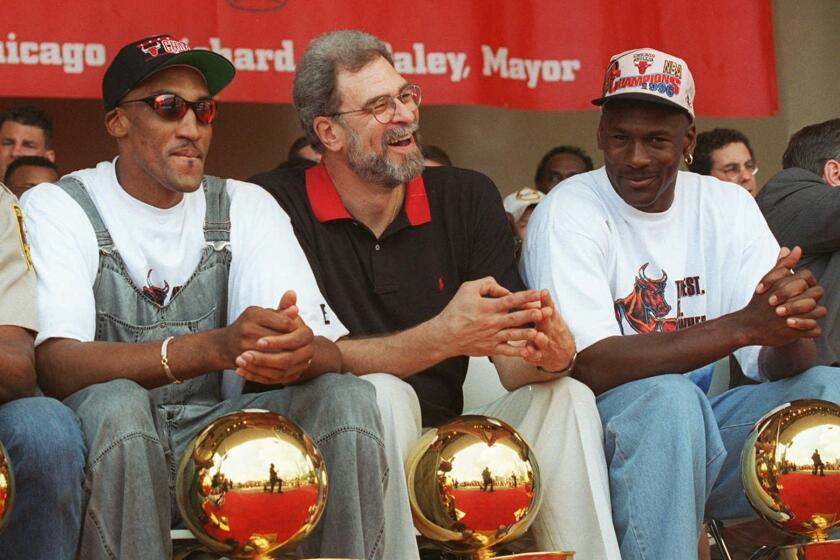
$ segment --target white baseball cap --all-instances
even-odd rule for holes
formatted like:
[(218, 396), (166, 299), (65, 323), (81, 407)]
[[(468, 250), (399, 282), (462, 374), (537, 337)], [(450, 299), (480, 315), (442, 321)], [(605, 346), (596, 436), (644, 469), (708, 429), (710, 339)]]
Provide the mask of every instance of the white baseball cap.
[(612, 99), (625, 98), (656, 102), (675, 106), (685, 111), (694, 119), (695, 84), (691, 73), (685, 61), (669, 54), (650, 48), (642, 48), (625, 51), (612, 57), (604, 77), (602, 96), (591, 103), (600, 106)]
[(513, 216), (514, 222), (516, 222), (520, 219), (527, 208), (535, 205), (545, 198), (545, 194), (533, 188), (525, 187), (505, 197), (503, 203), (505, 211)]

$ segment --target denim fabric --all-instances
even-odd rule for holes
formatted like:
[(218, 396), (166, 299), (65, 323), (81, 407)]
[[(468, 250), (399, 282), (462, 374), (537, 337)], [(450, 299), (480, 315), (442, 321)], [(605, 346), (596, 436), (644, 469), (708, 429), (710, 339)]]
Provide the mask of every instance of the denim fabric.
[(326, 510), (316, 529), (299, 547), (304, 557), (325, 556), (365, 559), (381, 558), (384, 526), (384, 498), (388, 475), (381, 424), (376, 407), (376, 396), (373, 386), (353, 376), (326, 374), (304, 384), (256, 394), (247, 394), (212, 405), (203, 403), (156, 405), (150, 392), (132, 381), (122, 379), (86, 387), (64, 401), (78, 412), (92, 452), (89, 456), (87, 489), (91, 496), (86, 515), (86, 529), (96, 537), (82, 544), (82, 558), (134, 558), (155, 559), (171, 557), (170, 527), (177, 524), (174, 489), (178, 463), (188, 443), (211, 421), (230, 412), (251, 408), (265, 409), (283, 414), (299, 424), (318, 445), (327, 466), (329, 490)]
[[(351, 376), (325, 375), (304, 384), (220, 401), (220, 372), (211, 372), (176, 385), (172, 384), (148, 390), (125, 378), (87, 387), (64, 400), (79, 416), (89, 450), (85, 487), (89, 499), (82, 532), (81, 557), (89, 560), (125, 558), (162, 559), (171, 557), (170, 529), (177, 517), (174, 492), (177, 464), (187, 445), (207, 423), (226, 413), (245, 408), (261, 408), (286, 415), (301, 426), (320, 447), (327, 466), (329, 485), (327, 505), (321, 523), (300, 547), (306, 556), (336, 556), (371, 559), (381, 558), (384, 523), (383, 499), (388, 476), (375, 393), (370, 385)], [(204, 233), (207, 243), (196, 271), (166, 306), (156, 304), (135, 288), (97, 210), (79, 182), (58, 182), (80, 204), (92, 222), (100, 248), (100, 265), (94, 286), (97, 314), (96, 339), (125, 342), (159, 341), (168, 336), (186, 334), (226, 326), (228, 279), (231, 256), (229, 248), (229, 200), (222, 180), (206, 177), (204, 188), (207, 205)]]
[(685, 374), (689, 379), (699, 387), (704, 394), (708, 394), (710, 389), (715, 369), (715, 363), (712, 363), (698, 369)]
[(776, 406), (795, 399), (814, 398), (840, 403), (840, 368), (815, 367), (793, 378), (733, 389), (709, 400), (698, 387), (683, 375), (661, 375), (628, 383), (599, 395), (597, 402), (604, 426), (606, 455), (609, 468), (614, 520), (623, 560), (696, 557), (697, 539), (704, 517), (737, 518), (752, 515), (740, 482), (739, 459), (744, 442), (756, 421)]
[(5, 560), (32, 559), (70, 560), (75, 557), (80, 532), (82, 513), (82, 483), (85, 460), (85, 450), (78, 420), (71, 410), (55, 399), (34, 396), (0, 405), (0, 439), (8, 452), (13, 471), (16, 492), (8, 524), (0, 534), (0, 557)]

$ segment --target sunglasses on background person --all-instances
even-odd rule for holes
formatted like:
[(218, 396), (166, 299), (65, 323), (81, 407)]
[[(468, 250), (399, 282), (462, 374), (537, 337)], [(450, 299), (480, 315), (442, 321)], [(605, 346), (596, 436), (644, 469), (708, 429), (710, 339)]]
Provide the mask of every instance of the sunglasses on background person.
[(143, 98), (119, 102), (118, 106), (141, 102), (146, 104), (154, 110), (159, 116), (168, 121), (177, 121), (183, 118), (189, 109), (192, 109), (198, 121), (207, 125), (211, 124), (217, 115), (217, 105), (215, 100), (211, 98), (202, 98), (196, 101), (188, 101), (178, 95), (170, 93), (164, 93)]

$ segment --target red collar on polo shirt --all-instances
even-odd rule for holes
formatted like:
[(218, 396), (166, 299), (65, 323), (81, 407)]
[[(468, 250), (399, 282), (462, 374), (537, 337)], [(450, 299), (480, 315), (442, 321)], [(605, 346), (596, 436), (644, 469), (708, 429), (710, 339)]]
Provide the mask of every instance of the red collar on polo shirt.
[[(315, 217), (319, 222), (323, 222), (341, 219), (353, 219), (343, 204), (333, 182), (328, 173), (323, 163), (308, 168), (305, 172), (307, 196)], [(430, 209), (423, 179), (421, 175), (406, 182), (406, 190), (404, 208), (410, 224), (416, 226), (430, 222), (431, 218)]]

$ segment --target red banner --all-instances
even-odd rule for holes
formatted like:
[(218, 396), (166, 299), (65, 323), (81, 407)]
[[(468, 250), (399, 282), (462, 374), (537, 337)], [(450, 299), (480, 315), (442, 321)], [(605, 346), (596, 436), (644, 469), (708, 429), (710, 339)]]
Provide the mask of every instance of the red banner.
[(651, 47), (677, 55), (687, 61), (697, 84), (697, 112), (705, 116), (761, 116), (776, 113), (777, 100), (770, 0), (684, 2), (659, 0), (417, 0), (408, 3), (385, 0), (181, 0), (177, 2), (100, 1), (78, 0), (59, 7), (54, 0), (28, 0), (22, 3), (5, 1), (0, 9), (0, 96), (19, 97), (99, 98), (102, 73), (119, 48), (132, 40), (159, 33), (170, 33), (196, 47), (210, 48), (230, 58), (239, 70), (233, 84), (221, 95), (226, 100), (256, 102), (290, 102), (294, 65), (313, 36), (335, 29), (354, 28), (371, 32), (390, 44), (398, 71), (423, 87), (425, 104), (478, 104), (525, 109), (558, 111), (591, 109), (590, 100), (599, 95), (605, 67), (611, 55), (634, 47)]

